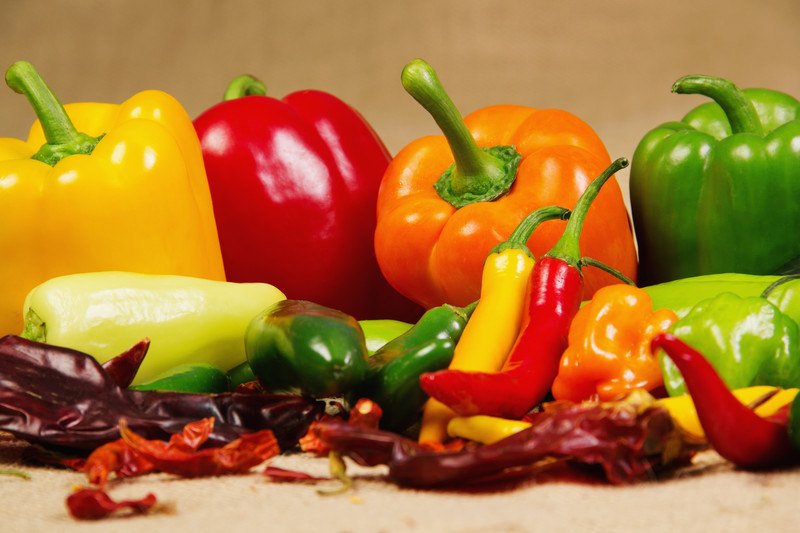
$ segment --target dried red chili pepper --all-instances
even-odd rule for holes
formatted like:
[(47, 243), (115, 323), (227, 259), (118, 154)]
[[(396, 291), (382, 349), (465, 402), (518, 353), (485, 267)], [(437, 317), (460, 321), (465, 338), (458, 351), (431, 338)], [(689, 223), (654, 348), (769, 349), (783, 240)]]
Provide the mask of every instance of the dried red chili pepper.
[(67, 499), (67, 507), (70, 514), (76, 519), (89, 520), (95, 520), (104, 518), (119, 510), (128, 509), (135, 513), (144, 513), (153, 507), (157, 502), (156, 496), (151, 493), (138, 500), (130, 500), (114, 501), (105, 491), (98, 489), (85, 488), (72, 493)]
[[(193, 449), (186, 441), (175, 445), (171, 442), (156, 440), (148, 440), (138, 435), (129, 428), (124, 420), (120, 420), (120, 432), (124, 441), (136, 453), (152, 464), (157, 471), (185, 477), (198, 477), (245, 473), (254, 467), (279, 454), (280, 450), (272, 430), (265, 430), (246, 434), (220, 448)], [(210, 418), (203, 421), (209, 426), (209, 430), (205, 435), (206, 439), (215, 420)], [(199, 447), (205, 441), (204, 437), (197, 445)]]
[[(754, 469), (766, 468), (800, 461), (800, 450), (793, 447), (789, 431), (790, 413), (788, 404), (772, 415), (762, 418), (736, 398), (727, 387), (714, 368), (704, 356), (683, 341), (671, 334), (663, 333), (653, 338), (651, 345), (654, 352), (659, 349), (663, 349), (680, 371), (697, 412), (702, 427), (711, 446), (724, 458), (740, 467)], [(792, 419), (800, 415), (800, 400), (792, 403)]]
[(93, 358), (81, 352), (31, 341), (15, 336), (0, 337), (0, 429), (30, 442), (85, 453), (119, 438), (118, 420), (125, 417), (131, 429), (148, 438), (166, 438), (181, 431), (186, 423), (209, 417), (215, 418), (214, 430), (209, 437), (209, 445), (220, 446), (235, 440), (245, 433), (272, 428), (282, 449), (290, 449), (305, 434), (310, 423), (322, 415), (325, 404), (291, 395), (259, 394), (227, 394), (209, 395), (127, 390), (119, 386)]
[[(92, 452), (87, 459), (82, 470), (86, 473), (89, 483), (103, 487), (110, 474), (114, 473), (119, 477), (133, 477), (147, 474), (156, 470), (155, 465), (134, 449), (122, 438), (102, 446)], [(174, 449), (189, 453), (196, 451), (206, 442), (213, 428), (213, 419), (209, 418), (187, 424), (181, 433), (173, 434), (166, 445), (168, 449)]]
[[(356, 402), (355, 406), (350, 411), (347, 420), (348, 424), (367, 429), (378, 429), (383, 412), (380, 406), (370, 399), (362, 398)], [(320, 456), (327, 456), (331, 450), (320, 441), (315, 432), (313, 427), (319, 422), (313, 422), (309, 427), (308, 433), (299, 440), (300, 446), (302, 451)], [(328, 420), (340, 418), (341, 417), (327, 416), (322, 420)]]
[(652, 406), (650, 397), (646, 403), (618, 402), (611, 404), (575, 404), (571, 402), (554, 402), (546, 405), (545, 410), (532, 416), (533, 426), (494, 444), (452, 452), (436, 452), (399, 435), (379, 430), (360, 428), (339, 420), (332, 420), (315, 424), (314, 430), (320, 440), (333, 450), (365, 466), (389, 465), (388, 478), (399, 485), (422, 487), (449, 486), (515, 477), (532, 465), (544, 459), (561, 458), (577, 463), (599, 465), (610, 483), (625, 483), (649, 478), (660, 468), (686, 461), (692, 451), (681, 439), (681, 433), (665, 409)]
[(146, 355), (150, 345), (150, 340), (146, 338), (136, 344), (127, 351), (103, 363), (102, 367), (109, 376), (119, 387), (126, 388), (131, 385)]
[(557, 374), (562, 353), (566, 349), (570, 323), (580, 307), (583, 291), (582, 265), (598, 266), (621, 277), (622, 275), (589, 258), (581, 257), (579, 239), (585, 218), (591, 204), (605, 182), (616, 172), (626, 167), (629, 161), (620, 157), (600, 175), (589, 184), (578, 201), (561, 238), (546, 255), (536, 262), (529, 281), (526, 308), (520, 333), (501, 371), (496, 373), (488, 373), (447, 370), (424, 374), (420, 378), (420, 385), (427, 394), (445, 404), (462, 416), (482, 414), (511, 418), (521, 418), (546, 396)]

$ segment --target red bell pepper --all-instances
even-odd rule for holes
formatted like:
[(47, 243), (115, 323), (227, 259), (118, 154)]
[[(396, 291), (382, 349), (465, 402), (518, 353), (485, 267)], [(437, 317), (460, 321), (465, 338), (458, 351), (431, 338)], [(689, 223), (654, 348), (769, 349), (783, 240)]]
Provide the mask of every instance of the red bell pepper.
[(240, 76), (231, 83), (223, 101), (198, 116), (194, 122), (201, 143), (214, 209), (227, 279), (236, 282), (267, 282), (279, 287), (290, 299), (303, 299), (340, 310), (359, 318), (391, 318), (414, 322), (423, 310), (394, 291), (383, 278), (375, 259), (373, 238), (376, 222), (377, 189), (391, 157), (381, 139), (357, 111), (331, 94), (314, 90), (297, 91), (280, 99), (268, 97), (264, 85), (251, 76)]

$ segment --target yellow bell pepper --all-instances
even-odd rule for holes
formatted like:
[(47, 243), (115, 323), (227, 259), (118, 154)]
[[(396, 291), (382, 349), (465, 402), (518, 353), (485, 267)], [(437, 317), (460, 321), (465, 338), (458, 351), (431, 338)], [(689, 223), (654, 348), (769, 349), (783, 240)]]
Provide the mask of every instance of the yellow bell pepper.
[(0, 265), (0, 334), (20, 332), (23, 324), (22, 307), (27, 292), (49, 278), (73, 273), (118, 270), (155, 274), (174, 274), (220, 280), (225, 279), (213, 210), (199, 142), (189, 116), (175, 99), (164, 92), (151, 90), (138, 93), (120, 105), (97, 103), (81, 103), (62, 106), (29, 62), (17, 62), (5, 73), (8, 86), (27, 97), (40, 119), (33, 126), (27, 140), (0, 138), (0, 212), (3, 218), (0, 240), (4, 258)]

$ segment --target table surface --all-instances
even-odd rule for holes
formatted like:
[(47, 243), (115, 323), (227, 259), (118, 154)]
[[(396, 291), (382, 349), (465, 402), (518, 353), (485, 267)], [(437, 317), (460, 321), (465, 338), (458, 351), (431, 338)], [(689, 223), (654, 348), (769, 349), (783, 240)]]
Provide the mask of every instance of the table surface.
[[(64, 500), (75, 487), (85, 485), (85, 476), (75, 472), (21, 464), (21, 456), (28, 443), (8, 437), (0, 440), (0, 468), (20, 468), (30, 473), (30, 480), (0, 475), (0, 504), (3, 532), (114, 530), (154, 532), (184, 530), (349, 532), (416, 531), (466, 532), (489, 531), (542, 531), (555, 532), (612, 531), (663, 532), (686, 531), (796, 531), (797, 497), (800, 492), (800, 468), (758, 473), (739, 471), (711, 451), (697, 455), (692, 465), (664, 479), (622, 487), (565, 481), (544, 476), (490, 491), (423, 491), (401, 488), (384, 481), (384, 468), (365, 468), (349, 463), (348, 471), (354, 478), (353, 490), (336, 496), (321, 496), (316, 490), (337, 486), (328, 482), (318, 485), (272, 482), (261, 474), (261, 466), (246, 475), (187, 480), (159, 474), (110, 483), (108, 491), (116, 499), (139, 498), (152, 491), (159, 499), (159, 511), (148, 515), (118, 517), (95, 522), (80, 522), (69, 517)], [(270, 464), (322, 476), (327, 475), (327, 460), (299, 454), (276, 457)]]

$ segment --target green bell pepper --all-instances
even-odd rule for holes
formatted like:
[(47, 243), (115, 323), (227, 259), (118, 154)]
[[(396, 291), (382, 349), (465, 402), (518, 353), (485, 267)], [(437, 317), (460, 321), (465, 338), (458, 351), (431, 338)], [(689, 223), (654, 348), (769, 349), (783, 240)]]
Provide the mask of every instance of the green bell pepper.
[(245, 334), (245, 351), (249, 365), (263, 387), (270, 392), (298, 392), (316, 398), (338, 397), (347, 394), (366, 377), (368, 355), (363, 332), (355, 318), (340, 311), (303, 300), (283, 300), (269, 307), (253, 318)]
[(476, 304), (461, 308), (446, 304), (427, 310), (416, 324), (404, 333), (377, 350), (369, 360), (369, 371), (367, 379), (357, 387), (356, 393), (357, 397), (366, 397), (376, 402), (382, 409), (381, 427), (398, 432), (403, 431), (420, 419), (422, 409), (428, 397), (420, 387), (419, 380), (421, 374), (441, 370), (448, 367), (452, 359), (456, 345)]
[(639, 249), (639, 283), (646, 285), (704, 274), (731, 272), (754, 274), (777, 274), (781, 267), (800, 255), (800, 242), (790, 229), (800, 226), (800, 101), (785, 93), (763, 89), (739, 89), (729, 81), (705, 76), (688, 76), (677, 80), (672, 92), (705, 95), (715, 100), (691, 110), (680, 122), (668, 122), (648, 132), (634, 151), (630, 174), (630, 194), (632, 215)]
[[(704, 355), (715, 368), (730, 389), (735, 389), (758, 385), (769, 385), (786, 388), (800, 387), (800, 330), (796, 322), (763, 297), (741, 297), (731, 293), (723, 293), (699, 303), (671, 327), (670, 332)], [(672, 396), (686, 394), (683, 379), (674, 363), (668, 357), (660, 357), (667, 392)]]

